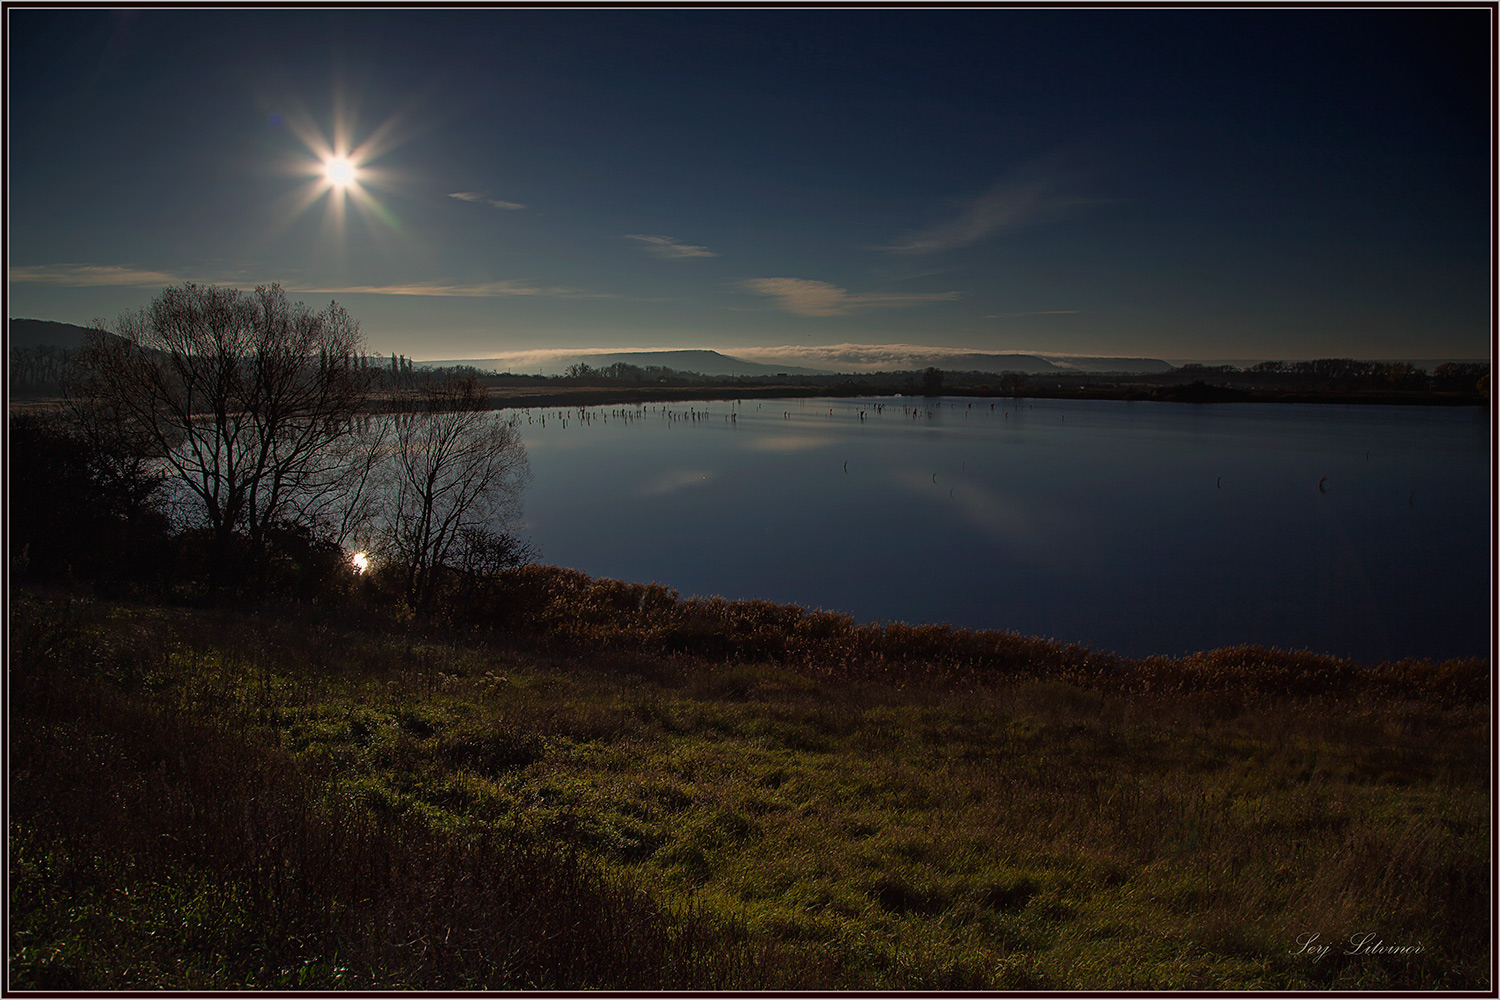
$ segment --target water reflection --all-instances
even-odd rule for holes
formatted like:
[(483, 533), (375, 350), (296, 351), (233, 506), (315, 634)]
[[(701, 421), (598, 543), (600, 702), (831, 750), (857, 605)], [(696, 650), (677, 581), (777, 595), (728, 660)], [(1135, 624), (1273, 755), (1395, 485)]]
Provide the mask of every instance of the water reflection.
[(742, 442), (741, 446), (754, 451), (783, 452), (792, 452), (825, 448), (837, 443), (837, 439), (829, 436), (797, 435), (771, 435), (769, 436), (756, 436)]
[(700, 486), (708, 482), (713, 473), (695, 469), (691, 470), (669, 471), (653, 477), (635, 494), (644, 497), (658, 497), (668, 495), (690, 487)]
[(1488, 424), (1484, 413), (1440, 408), (887, 399), (746, 401), (545, 411), (522, 423), (536, 478), (526, 498), (529, 529), (547, 561), (598, 575), (664, 583), (684, 593), (764, 598), (846, 611), (863, 620), (891, 619), (1013, 629), (1140, 655), (1248, 643), (1321, 650), (1359, 657), (1483, 655), (1488, 643)]

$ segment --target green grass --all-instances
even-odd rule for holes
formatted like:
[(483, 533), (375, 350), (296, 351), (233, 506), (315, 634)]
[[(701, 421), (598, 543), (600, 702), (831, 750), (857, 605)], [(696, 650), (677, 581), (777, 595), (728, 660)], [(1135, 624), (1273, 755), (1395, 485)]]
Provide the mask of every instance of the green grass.
[[(1170, 694), (1073, 673), (974, 678), (975, 667), (945, 669), (935, 633), (910, 630), (934, 666), (931, 684), (908, 668), (876, 684), (786, 649), (807, 642), (805, 617), (760, 606), (737, 610), (751, 657), (711, 657), (690, 645), (603, 644), (594, 653), (527, 635), (463, 640), (321, 622), (23, 600), (12, 605), (12, 988), (595, 986), (1029, 989), (1486, 989), (1490, 986), (1488, 708), (1425, 679), (1404, 693), (1394, 681), (1364, 694), (1336, 669), (1337, 694), (1266, 695), (1239, 660), (1128, 666), (1138, 676), (1177, 676)], [(516, 940), (494, 931), (543, 878), (570, 884), (571, 915), (540, 915), (588, 941), (593, 965), (568, 981), (555, 954), (518, 954)], [(440, 945), (442, 883), (474, 888), (479, 873), (495, 891), (485, 930), (462, 948)], [(409, 870), (386, 898), (360, 899), (362, 882), (304, 872), (373, 853)], [(225, 832), (277, 800), (283, 841), (265, 833), (266, 855), (234, 857)], [(202, 813), (242, 770), (262, 775), (232, 817)], [(1417, 954), (1344, 955), (1350, 935), (1372, 932)], [(397, 947), (395, 926), (428, 942), (423, 962)], [(1308, 933), (1335, 947), (1322, 959), (1295, 953)], [(681, 627), (721, 639), (727, 631), (699, 621)], [(311, 846), (282, 855), (293, 833)], [(294, 899), (282, 883), (315, 886)]]

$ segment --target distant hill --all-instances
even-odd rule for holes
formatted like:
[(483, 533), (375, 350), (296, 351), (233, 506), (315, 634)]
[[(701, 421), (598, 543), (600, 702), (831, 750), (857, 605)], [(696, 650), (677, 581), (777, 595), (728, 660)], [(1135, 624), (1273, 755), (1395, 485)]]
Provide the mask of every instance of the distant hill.
[(969, 354), (945, 354), (928, 357), (914, 356), (907, 359), (910, 369), (916, 370), (934, 367), (949, 371), (973, 371), (991, 373), (1017, 371), (1029, 374), (1041, 374), (1064, 370), (1057, 365), (1037, 355), (973, 353)]
[[(573, 364), (584, 364), (597, 369), (620, 363), (642, 367), (655, 366), (712, 376), (819, 375), (832, 373), (825, 369), (766, 364), (746, 361), (710, 350), (680, 350), (607, 353), (583, 353), (549, 358), (542, 362), (525, 364), (523, 370), (528, 373), (555, 375), (565, 373)], [(517, 362), (507, 359), (481, 358), (470, 359), (437, 360), (417, 362), (418, 367), (465, 365), (484, 370), (515, 371)]]
[(1174, 366), (1164, 360), (1152, 358), (1121, 357), (1047, 356), (1058, 368), (1066, 370), (1101, 373), (1153, 374), (1170, 371)]
[(932, 366), (951, 371), (974, 371), (992, 373), (1007, 371), (1020, 371), (1030, 375), (1069, 372), (1087, 372), (1154, 373), (1170, 371), (1172, 366), (1163, 360), (1147, 358), (1072, 356), (1004, 353), (1000, 354), (976, 353), (957, 355), (946, 354), (911, 360), (923, 362), (918, 367)]
[[(560, 355), (541, 361), (481, 358), (418, 361), (418, 367), (465, 365), (483, 370), (510, 371), (556, 375), (565, 373), (570, 366), (581, 363), (599, 369), (618, 363), (661, 367), (713, 376), (821, 375), (868, 372), (869, 364), (847, 369), (836, 366), (818, 367), (750, 361), (710, 350), (676, 350)], [(1013, 353), (912, 354), (892, 360), (883, 371), (919, 371), (932, 366), (948, 371), (973, 371), (991, 373), (1018, 371), (1031, 375), (1072, 372), (1106, 372), (1153, 373), (1170, 371), (1172, 366), (1165, 361), (1149, 358), (1077, 357)]]
[(86, 328), (60, 322), (32, 319), (8, 319), (6, 327), (6, 383), (13, 396), (34, 397), (55, 397), (61, 390), (69, 355), (83, 346), (91, 331)]
[(82, 346), (91, 329), (61, 322), (24, 318), (7, 320), (8, 345), (10, 349), (52, 346), (71, 350)]
[(986, 373), (1021, 372), (1030, 375), (1075, 372), (1157, 373), (1170, 371), (1173, 366), (1163, 360), (1150, 358), (1075, 356), (1023, 353), (943, 353), (925, 354), (915, 351), (891, 363), (888, 370), (922, 370), (928, 367), (934, 367), (947, 371), (981, 372)]

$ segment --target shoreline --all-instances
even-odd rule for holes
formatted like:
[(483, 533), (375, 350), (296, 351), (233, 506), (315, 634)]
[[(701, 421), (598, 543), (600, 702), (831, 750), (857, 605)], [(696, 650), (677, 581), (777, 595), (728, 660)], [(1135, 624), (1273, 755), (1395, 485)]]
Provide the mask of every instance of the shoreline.
[(789, 384), (754, 386), (701, 384), (689, 386), (581, 386), (536, 389), (493, 387), (488, 390), (489, 405), (494, 409), (645, 403), (736, 400), (741, 399), (898, 397), (918, 399), (948, 397), (1018, 399), (1104, 400), (1209, 404), (1214, 403), (1264, 403), (1488, 407), (1490, 399), (1477, 393), (1388, 392), (1309, 392), (1266, 390), (1243, 390), (1210, 386), (1181, 385), (1151, 389), (1074, 387), (1013, 392), (983, 387), (948, 386), (932, 398), (909, 390), (866, 385), (808, 386)]
[[(1491, 399), (1484, 393), (1395, 390), (1324, 390), (1320, 391), (1245, 389), (1196, 382), (1156, 386), (1030, 386), (1018, 391), (984, 384), (945, 386), (931, 397), (911, 386), (865, 384), (850, 382), (827, 385), (784, 383), (749, 385), (711, 382), (673, 385), (607, 384), (547, 386), (483, 384), (489, 409), (591, 406), (615, 404), (640, 404), (751, 399), (836, 398), (941, 398), (1100, 400), (1205, 404), (1236, 403), (1473, 407), (1489, 408)], [(12, 391), (7, 398), (11, 413), (55, 409), (65, 402), (57, 395), (19, 395)], [(385, 412), (393, 395), (388, 391), (372, 393), (365, 412)]]

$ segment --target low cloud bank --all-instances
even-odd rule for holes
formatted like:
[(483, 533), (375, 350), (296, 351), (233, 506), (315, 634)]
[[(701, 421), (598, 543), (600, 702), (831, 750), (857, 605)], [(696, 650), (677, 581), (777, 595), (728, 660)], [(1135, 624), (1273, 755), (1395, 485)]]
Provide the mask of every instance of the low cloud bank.
[(961, 360), (979, 354), (1014, 354), (1032, 357), (1040, 356), (1029, 352), (990, 352), (967, 348), (939, 347), (899, 344), (862, 344), (846, 343), (835, 345), (786, 345), (770, 347), (725, 348), (724, 353), (747, 360), (770, 364), (784, 364), (848, 372), (864, 372), (914, 370), (934, 365), (941, 367), (945, 359)]

